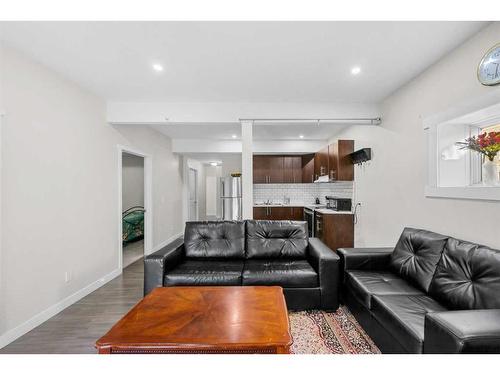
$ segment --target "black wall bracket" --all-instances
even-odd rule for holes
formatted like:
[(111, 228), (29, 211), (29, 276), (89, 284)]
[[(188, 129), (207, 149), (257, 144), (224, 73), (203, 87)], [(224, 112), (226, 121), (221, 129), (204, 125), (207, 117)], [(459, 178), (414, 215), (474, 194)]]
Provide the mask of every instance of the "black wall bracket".
[(350, 157), (353, 164), (358, 164), (358, 165), (368, 161), (371, 160), (371, 148), (363, 148), (361, 149), (349, 154)]

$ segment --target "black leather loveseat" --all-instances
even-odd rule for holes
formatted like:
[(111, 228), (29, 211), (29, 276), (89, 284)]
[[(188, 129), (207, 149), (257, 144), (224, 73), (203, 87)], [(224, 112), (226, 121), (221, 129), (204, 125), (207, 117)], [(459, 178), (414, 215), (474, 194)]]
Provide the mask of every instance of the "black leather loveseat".
[(339, 257), (329, 248), (316, 238), (308, 239), (305, 222), (278, 221), (249, 221), (193, 222), (186, 223), (184, 238), (150, 255), (145, 258), (144, 289), (145, 295), (158, 286), (188, 285), (192, 286), (211, 285), (277, 285), (283, 287), (288, 309), (294, 310), (313, 309), (334, 310), (338, 309), (339, 271)]
[(339, 249), (343, 271), (342, 297), (349, 308), (378, 346), (385, 353), (500, 353), (500, 251), (424, 230), (405, 228), (395, 248)]

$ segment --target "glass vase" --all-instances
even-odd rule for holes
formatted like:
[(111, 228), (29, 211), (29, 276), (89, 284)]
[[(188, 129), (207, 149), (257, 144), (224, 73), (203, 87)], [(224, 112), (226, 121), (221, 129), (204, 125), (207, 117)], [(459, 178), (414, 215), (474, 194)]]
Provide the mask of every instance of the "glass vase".
[(484, 161), (482, 167), (482, 179), (483, 185), (490, 186), (500, 186), (500, 170), (499, 166), (496, 162), (496, 160), (492, 161), (488, 158), (484, 158)]

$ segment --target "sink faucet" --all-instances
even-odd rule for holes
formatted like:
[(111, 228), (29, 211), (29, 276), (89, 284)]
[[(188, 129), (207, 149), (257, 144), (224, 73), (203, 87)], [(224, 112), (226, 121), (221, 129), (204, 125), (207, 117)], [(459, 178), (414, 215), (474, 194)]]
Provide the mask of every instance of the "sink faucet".
[(290, 197), (284, 196), (283, 203), (286, 205), (290, 204)]

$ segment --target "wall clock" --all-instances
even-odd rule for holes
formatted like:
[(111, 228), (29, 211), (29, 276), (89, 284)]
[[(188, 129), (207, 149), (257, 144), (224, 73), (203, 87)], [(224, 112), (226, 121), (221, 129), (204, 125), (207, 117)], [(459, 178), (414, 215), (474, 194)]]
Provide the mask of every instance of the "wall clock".
[(479, 64), (477, 73), (478, 79), (483, 85), (492, 86), (500, 83), (500, 43), (499, 43), (486, 52)]

